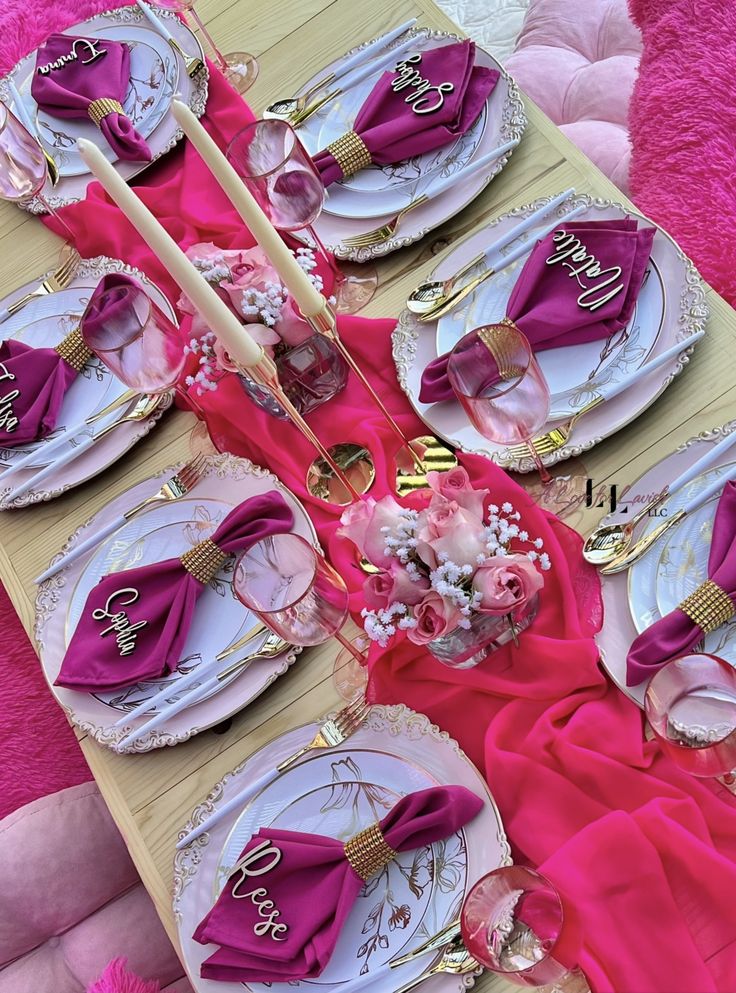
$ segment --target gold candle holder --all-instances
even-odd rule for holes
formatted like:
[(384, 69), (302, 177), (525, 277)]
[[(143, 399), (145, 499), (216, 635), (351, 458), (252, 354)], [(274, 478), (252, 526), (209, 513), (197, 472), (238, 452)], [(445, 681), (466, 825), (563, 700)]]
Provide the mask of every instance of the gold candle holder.
[(414, 490), (427, 487), (426, 473), (432, 469), (444, 471), (457, 465), (457, 459), (452, 451), (432, 436), (421, 436), (417, 439), (409, 440), (391, 415), (339, 336), (334, 313), (326, 301), (324, 308), (315, 315), (305, 318), (315, 331), (331, 340), (370, 396), (396, 437), (401, 441), (405, 461), (397, 465), (396, 484), (399, 495), (405, 495)]

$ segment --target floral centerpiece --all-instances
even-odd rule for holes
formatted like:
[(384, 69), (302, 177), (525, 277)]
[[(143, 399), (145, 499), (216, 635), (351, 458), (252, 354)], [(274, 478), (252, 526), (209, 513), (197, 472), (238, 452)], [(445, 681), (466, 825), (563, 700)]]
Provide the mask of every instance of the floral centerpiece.
[(350, 539), (375, 571), (366, 578), (363, 589), (366, 605), (362, 612), (366, 634), (384, 648), (399, 630), (414, 644), (425, 645), (439, 660), (456, 667), (474, 666), (495, 648), (517, 636), (533, 619), (549, 561), (542, 539), (531, 537), (523, 527), (520, 514), (510, 503), (494, 504), (487, 489), (474, 489), (465, 468), (457, 467), (445, 473), (429, 472), (426, 478), (433, 495), (423, 510), (404, 508), (392, 496), (355, 503), (343, 513), (338, 534)]
[[(185, 251), (192, 263), (248, 328), (250, 334), (272, 358), (278, 358), (294, 347), (301, 345), (313, 336), (313, 330), (294, 306), (291, 298), (264, 252), (258, 247), (247, 249), (222, 249), (211, 243), (196, 243)], [(199, 394), (216, 389), (219, 380), (231, 367), (219, 343), (187, 297), (183, 294), (178, 301), (179, 310), (192, 317), (192, 336), (185, 348), (185, 353), (198, 356), (198, 370), (186, 379), (187, 386), (195, 386)], [(308, 247), (299, 247), (292, 253), (320, 293), (323, 289), (322, 278), (315, 271), (317, 264), (314, 252)]]

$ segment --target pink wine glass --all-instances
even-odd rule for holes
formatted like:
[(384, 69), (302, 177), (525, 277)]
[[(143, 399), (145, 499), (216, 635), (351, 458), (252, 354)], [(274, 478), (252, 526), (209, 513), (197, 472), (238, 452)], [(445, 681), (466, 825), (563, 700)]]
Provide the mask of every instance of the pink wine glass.
[(703, 653), (694, 653), (674, 659), (653, 675), (648, 685), (645, 697), (645, 712), (654, 733), (664, 752), (682, 769), (697, 777), (727, 776), (732, 781), (731, 772), (736, 769), (736, 669), (719, 657)]
[(477, 328), (462, 337), (451, 351), (448, 362), (448, 377), (451, 385), (472, 424), (482, 436), (495, 443), (505, 446), (523, 444), (527, 445), (544, 484), (550, 483), (551, 478), (531, 440), (547, 422), (550, 408), (550, 394), (548, 385), (527, 339), (517, 327), (505, 324), (495, 324)]
[(143, 395), (163, 393), (176, 388), (186, 361), (179, 330), (147, 294), (143, 288), (132, 285), (120, 285), (92, 297), (81, 319), (80, 328), (86, 344), (122, 383)]
[(318, 645), (334, 637), (353, 655), (363, 662), (362, 657), (341, 632), (348, 615), (348, 591), (343, 579), (316, 549), (301, 536), (289, 533), (271, 536), (258, 542), (240, 555), (235, 564), (233, 588), (240, 601), (286, 642), (304, 647)]
[(227, 150), (227, 157), (276, 229), (287, 232), (306, 230), (334, 272), (336, 308), (340, 313), (354, 313), (371, 300), (377, 285), (376, 271), (372, 266), (344, 264), (339, 269), (312, 227), (324, 207), (325, 191), (319, 172), (289, 123), (276, 119), (253, 121), (234, 136)]
[(157, 0), (157, 6), (184, 14), (186, 19), (187, 15), (191, 16), (213, 54), (216, 64), (231, 85), (238, 93), (243, 94), (251, 87), (257, 78), (259, 71), (259, 64), (257, 59), (249, 53), (237, 52), (223, 54), (220, 50), (195, 7), (195, 0)]
[(46, 157), (40, 144), (6, 106), (0, 102), (0, 198), (10, 202), (22, 204), (37, 198), (45, 211), (54, 217), (66, 230), (72, 239), (72, 233), (66, 223), (43, 195), (42, 191), (49, 177)]
[(563, 932), (564, 916), (561, 898), (550, 881), (534, 870), (520, 866), (506, 866), (497, 869), (480, 879), (471, 889), (463, 904), (461, 915), (461, 929), (463, 941), (470, 954), (486, 968), (518, 985), (534, 987), (557, 983), (569, 974), (568, 968), (555, 958)]

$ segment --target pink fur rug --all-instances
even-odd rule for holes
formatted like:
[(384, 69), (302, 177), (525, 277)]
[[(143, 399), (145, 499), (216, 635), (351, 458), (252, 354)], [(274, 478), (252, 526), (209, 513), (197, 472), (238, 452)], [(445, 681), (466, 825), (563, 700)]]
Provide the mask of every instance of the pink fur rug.
[(736, 4), (733, 0), (629, 0), (631, 16), (642, 32), (644, 49), (630, 110), (630, 126), (633, 142), (631, 190), (638, 207), (673, 235), (698, 266), (702, 274), (731, 304), (736, 304), (736, 187), (733, 179), (736, 154)]
[(125, 967), (127, 963), (126, 958), (119, 958), (111, 961), (101, 976), (88, 988), (87, 993), (160, 993), (160, 984), (156, 981), (146, 981), (127, 971)]

